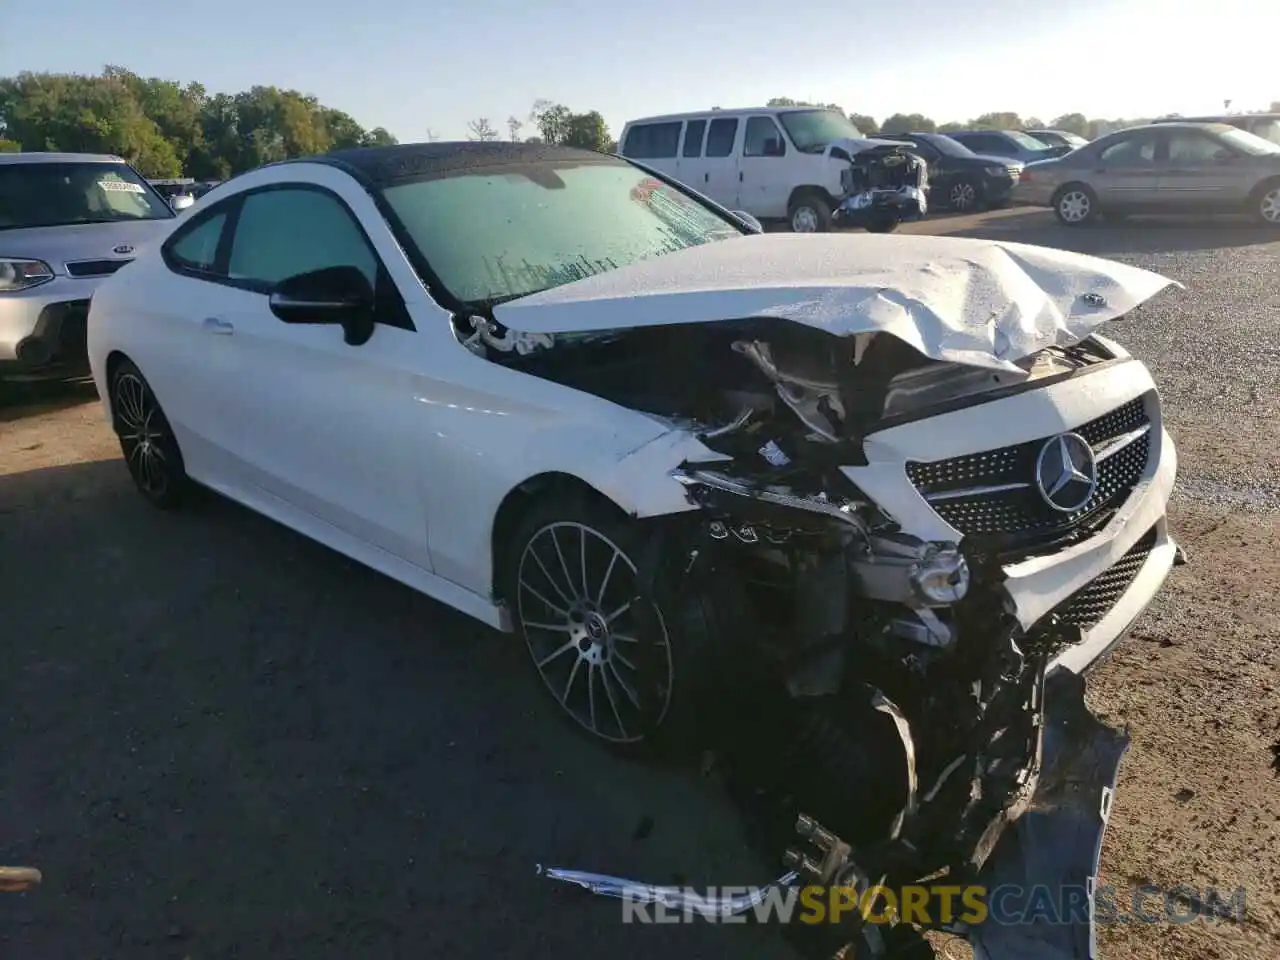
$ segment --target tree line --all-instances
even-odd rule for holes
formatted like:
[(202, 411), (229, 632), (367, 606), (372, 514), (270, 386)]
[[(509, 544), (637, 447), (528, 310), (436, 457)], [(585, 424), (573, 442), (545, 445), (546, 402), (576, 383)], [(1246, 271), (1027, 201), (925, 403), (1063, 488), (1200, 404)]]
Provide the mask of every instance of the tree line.
[(1021, 117), (1018, 113), (1010, 111), (989, 112), (964, 121), (953, 120), (940, 123), (920, 113), (895, 113), (879, 123), (874, 116), (848, 112), (838, 104), (823, 104), (776, 96), (768, 102), (767, 106), (808, 106), (832, 109), (847, 115), (852, 123), (864, 134), (942, 133), (975, 129), (1050, 129), (1073, 133), (1088, 139), (1093, 139), (1115, 129), (1149, 123), (1153, 118), (1117, 119), (1087, 118), (1083, 113), (1069, 113), (1054, 118), (1047, 123), (1037, 116)]
[[(394, 144), (397, 140), (383, 128), (364, 129), (353, 117), (296, 90), (259, 85), (235, 94), (211, 93), (201, 84), (142, 77), (120, 66), (108, 66), (98, 75), (26, 72), (0, 79), (0, 151), (32, 150), (107, 153), (124, 156), (146, 176), (222, 179), (269, 162), (349, 147)], [(842, 106), (775, 97), (768, 106), (813, 106), (838, 110), (866, 135), (970, 129), (1059, 129), (1092, 138), (1119, 127), (1145, 123), (1146, 119), (1103, 120), (1072, 112), (1046, 122), (1012, 112), (989, 112), (966, 121), (940, 122), (918, 113), (896, 113), (879, 122), (875, 117), (845, 110)], [(507, 117), (503, 133), (485, 116), (468, 122), (467, 137), (480, 142), (504, 138), (614, 152), (618, 147), (602, 115), (596, 110), (579, 113), (560, 103), (539, 98), (526, 115)], [(434, 130), (426, 129), (426, 140), (439, 140)]]
[(108, 65), (99, 76), (28, 72), (0, 79), (0, 151), (50, 151), (107, 153), (125, 157), (146, 176), (157, 178), (188, 176), (198, 179), (223, 179), (269, 162), (346, 147), (395, 143), (396, 139), (380, 126), (367, 130), (345, 112), (320, 104), (315, 97), (273, 86), (256, 86), (236, 94), (210, 93), (202, 84), (141, 77), (122, 67)]

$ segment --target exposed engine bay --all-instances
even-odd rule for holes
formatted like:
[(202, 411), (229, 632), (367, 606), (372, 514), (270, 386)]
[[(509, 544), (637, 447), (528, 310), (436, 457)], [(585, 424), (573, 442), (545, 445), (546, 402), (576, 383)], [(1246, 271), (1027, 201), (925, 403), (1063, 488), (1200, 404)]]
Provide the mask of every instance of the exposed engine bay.
[[(1002, 583), (1003, 545), (991, 541), (925, 542), (905, 533), (840, 472), (840, 465), (865, 463), (861, 441), (877, 428), (1006, 392), (1029, 389), (1111, 358), (1096, 340), (1043, 350), (1017, 363), (1017, 373), (931, 360), (891, 335), (869, 334), (841, 338), (774, 319), (682, 325), (523, 339), (482, 318), (458, 335), (490, 360), (683, 425), (724, 460), (685, 464), (672, 475), (701, 510), (655, 523), (645, 574), (649, 594), (709, 599), (722, 614), (705, 670), (716, 677), (699, 728), (678, 733), (719, 751), (747, 794), (774, 850), (786, 848), (791, 882), (833, 884), (842, 876), (899, 885), (942, 874), (957, 884), (976, 881), (1007, 830), (1034, 803), (1044, 763), (1047, 665), (1057, 649), (1079, 640), (1079, 629), (1047, 620), (1028, 635), (1013, 616)], [(1084, 706), (1082, 692), (1057, 695), (1078, 731)]]

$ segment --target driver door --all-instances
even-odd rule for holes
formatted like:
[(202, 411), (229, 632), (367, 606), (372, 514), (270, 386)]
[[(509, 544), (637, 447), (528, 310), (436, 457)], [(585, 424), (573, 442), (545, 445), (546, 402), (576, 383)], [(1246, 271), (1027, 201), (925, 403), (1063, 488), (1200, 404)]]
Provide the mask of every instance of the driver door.
[[(207, 375), (213, 375), (206, 397), (217, 405), (202, 418), (232, 475), (241, 478), (248, 498), (258, 497), (269, 511), (279, 501), (347, 535), (430, 570), (422, 479), (422, 447), (413, 428), (420, 420), (417, 393), (420, 340), (375, 248), (348, 205), (334, 190), (307, 183), (286, 183), (245, 191), (230, 225), (225, 276), (215, 295), (205, 299), (198, 324)], [(358, 347), (346, 344), (341, 326), (285, 323), (271, 312), (268, 295), (278, 282), (304, 272), (340, 265), (357, 266), (375, 289), (378, 302), (375, 333)]]
[(1095, 191), (1104, 207), (1124, 209), (1156, 205), (1160, 198), (1159, 188), (1162, 169), (1156, 162), (1159, 138), (1156, 133), (1147, 131), (1127, 136), (1108, 145), (1098, 154), (1094, 168), (1088, 175), (1088, 183)]
[(736, 209), (744, 210), (759, 218), (782, 218), (787, 216), (787, 208), (793, 177), (789, 176), (790, 160), (785, 140), (775, 121), (770, 116), (753, 116), (746, 119), (742, 153), (739, 163), (739, 180), (736, 201)]

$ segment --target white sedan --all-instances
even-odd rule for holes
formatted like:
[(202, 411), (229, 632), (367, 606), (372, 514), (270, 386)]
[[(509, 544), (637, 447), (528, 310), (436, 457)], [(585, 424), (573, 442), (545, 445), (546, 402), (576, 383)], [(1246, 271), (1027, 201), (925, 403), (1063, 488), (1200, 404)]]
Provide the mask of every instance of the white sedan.
[(1016, 814), (1027, 785), (1069, 749), (1050, 737), (1085, 708), (1068, 682), (1104, 654), (1150, 601), (1178, 556), (1164, 517), (1177, 462), (1148, 369), (1096, 330), (1171, 285), (1165, 278), (1115, 263), (1023, 245), (933, 237), (759, 235), (745, 219), (628, 160), (542, 145), (435, 143), (348, 151), (263, 167), (220, 186), (159, 247), (104, 284), (92, 299), (88, 342), (95, 378), (137, 488), (158, 506), (177, 504), (197, 485), (215, 490), (519, 639), (560, 714), (612, 746), (784, 744), (775, 766), (807, 770), (797, 802), (861, 848), (901, 836), (920, 875)]

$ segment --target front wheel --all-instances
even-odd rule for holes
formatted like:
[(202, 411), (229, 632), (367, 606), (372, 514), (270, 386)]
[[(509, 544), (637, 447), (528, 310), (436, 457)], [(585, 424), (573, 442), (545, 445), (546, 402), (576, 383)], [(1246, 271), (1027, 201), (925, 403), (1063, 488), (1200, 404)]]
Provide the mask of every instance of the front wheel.
[(127, 360), (121, 360), (112, 371), (109, 383), (113, 428), (119, 440), (127, 468), (137, 488), (150, 503), (163, 508), (175, 507), (187, 497), (191, 485), (186, 473), (182, 455), (172, 429), (151, 388), (135, 364)]
[(1079, 226), (1093, 221), (1099, 214), (1096, 194), (1085, 184), (1069, 184), (1058, 193), (1054, 200), (1054, 210), (1058, 220), (1066, 226)]
[(529, 509), (503, 553), (500, 583), (535, 670), (561, 715), (597, 742), (625, 752), (649, 751), (690, 739), (705, 702), (714, 630), (708, 620), (710, 604), (698, 591), (671, 590), (666, 570), (648, 582), (643, 559), (649, 531), (609, 506), (582, 495), (553, 496)]
[(792, 201), (788, 213), (789, 222), (792, 232), (803, 233), (828, 232), (832, 226), (832, 208), (825, 198), (814, 193), (804, 193)]
[(1264, 184), (1255, 192), (1253, 213), (1256, 220), (1264, 225), (1272, 227), (1280, 227), (1280, 181), (1271, 181)]
[(981, 203), (981, 192), (980, 185), (971, 179), (961, 179), (953, 184), (948, 192), (948, 202), (951, 209), (958, 213), (966, 213), (976, 211)]

